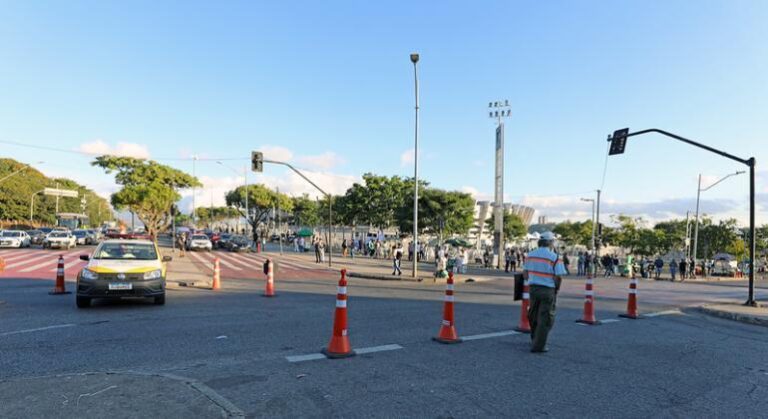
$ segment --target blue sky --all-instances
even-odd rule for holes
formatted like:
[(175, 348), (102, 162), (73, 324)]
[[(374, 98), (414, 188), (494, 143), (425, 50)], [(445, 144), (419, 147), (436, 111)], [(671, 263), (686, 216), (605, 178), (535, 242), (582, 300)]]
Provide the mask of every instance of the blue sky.
[[(420, 174), (435, 187), (472, 191), (482, 200), (493, 193), (493, 123), (485, 112), (489, 100), (509, 99), (513, 114), (506, 124), (506, 193), (508, 200), (530, 204), (552, 219), (585, 218), (590, 208), (577, 199), (603, 185), (606, 212), (624, 212), (656, 219), (682, 215), (693, 206), (699, 172), (708, 180), (742, 169), (740, 165), (658, 136), (631, 138), (625, 155), (609, 159), (605, 183), (601, 182), (606, 152), (605, 136), (617, 128), (663, 128), (745, 157), (756, 156), (760, 168), (768, 157), (768, 24), (768, 3), (761, 1), (725, 1), (381, 2), (45, 2), (5, 1), (0, 16), (0, 141), (92, 152), (110, 151), (150, 156), (191, 172), (190, 155), (202, 156), (195, 169), (207, 186), (197, 197), (198, 202), (221, 204), (223, 191), (243, 181), (210, 159), (228, 158), (227, 164), (240, 170), (254, 148), (308, 169), (323, 186), (339, 193), (363, 173), (413, 175), (408, 155), (413, 146), (413, 73), (408, 54), (418, 50), (421, 92)], [(45, 160), (40, 169), (49, 174), (71, 176), (106, 194), (115, 188), (110, 177), (88, 166), (89, 157), (2, 144), (2, 155), (26, 161)], [(742, 175), (706, 192), (702, 211), (746, 220), (747, 177)], [(311, 191), (294, 176), (268, 165), (265, 175), (249, 177), (291, 193)], [(761, 170), (758, 189), (768, 195), (766, 171)], [(758, 219), (768, 222), (762, 209)]]

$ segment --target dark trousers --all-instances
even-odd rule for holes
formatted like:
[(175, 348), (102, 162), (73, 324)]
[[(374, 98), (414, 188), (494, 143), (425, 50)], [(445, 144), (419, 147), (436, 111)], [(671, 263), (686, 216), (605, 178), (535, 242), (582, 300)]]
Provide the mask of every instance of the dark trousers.
[(316, 263), (319, 263), (321, 260), (320, 256), (320, 252), (319, 249), (315, 249), (316, 261)]
[(543, 350), (546, 346), (547, 338), (550, 331), (554, 325), (556, 308), (556, 290), (553, 288), (535, 285), (530, 285), (530, 305), (528, 315), (531, 330), (532, 350)]

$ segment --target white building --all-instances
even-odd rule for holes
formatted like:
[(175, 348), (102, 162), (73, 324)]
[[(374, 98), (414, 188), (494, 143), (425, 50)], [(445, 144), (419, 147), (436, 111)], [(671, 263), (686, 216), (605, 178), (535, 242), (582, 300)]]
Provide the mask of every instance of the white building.
[[(469, 240), (479, 244), (480, 243), (492, 241), (493, 237), (486, 227), (486, 221), (493, 217), (493, 203), (489, 201), (477, 201), (475, 204), (474, 225), (469, 232)], [(535, 212), (534, 208), (518, 204), (504, 203), (504, 213), (518, 215), (522, 220), (527, 227), (531, 224)]]

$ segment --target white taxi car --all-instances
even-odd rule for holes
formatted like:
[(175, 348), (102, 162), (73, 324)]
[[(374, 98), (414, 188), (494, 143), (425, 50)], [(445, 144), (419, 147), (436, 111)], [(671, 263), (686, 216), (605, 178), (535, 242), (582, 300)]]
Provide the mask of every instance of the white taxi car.
[(162, 256), (157, 246), (154, 242), (146, 240), (134, 240), (116, 239), (105, 241), (99, 244), (91, 255), (81, 255), (80, 259), (88, 261), (77, 277), (76, 303), (78, 308), (84, 308), (89, 307), (93, 298), (116, 299), (130, 297), (153, 298), (156, 305), (165, 305), (165, 290), (166, 268), (165, 263), (171, 260), (171, 256)]
[(42, 244), (43, 248), (48, 248), (52, 249), (54, 248), (65, 249), (63, 248), (69, 249), (76, 246), (76, 239), (74, 235), (69, 231), (59, 230), (53, 230), (47, 235)]

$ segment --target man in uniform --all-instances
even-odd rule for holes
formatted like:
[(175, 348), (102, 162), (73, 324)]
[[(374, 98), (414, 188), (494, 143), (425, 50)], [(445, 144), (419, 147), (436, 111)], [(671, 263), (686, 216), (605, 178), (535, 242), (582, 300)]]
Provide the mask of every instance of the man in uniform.
[(525, 260), (523, 275), (528, 281), (530, 288), (530, 305), (528, 313), (528, 317), (531, 329), (531, 352), (539, 353), (548, 352), (546, 345), (548, 335), (554, 324), (556, 307), (556, 297), (563, 277), (566, 273), (563, 263), (555, 251), (555, 235), (551, 232), (543, 232), (538, 242), (538, 248), (530, 252)]

